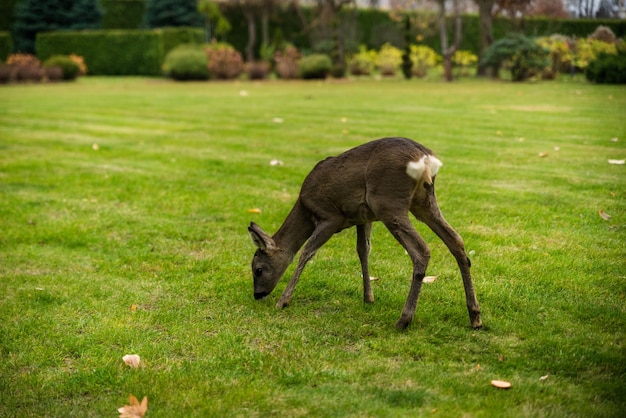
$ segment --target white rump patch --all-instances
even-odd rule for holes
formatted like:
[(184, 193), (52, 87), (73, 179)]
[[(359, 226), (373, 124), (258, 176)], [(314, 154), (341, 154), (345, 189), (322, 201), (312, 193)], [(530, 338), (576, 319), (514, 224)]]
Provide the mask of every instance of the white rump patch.
[(434, 156), (430, 155), (424, 155), (420, 160), (416, 161), (412, 161), (407, 164), (406, 173), (412, 178), (416, 180), (421, 180), (424, 176), (427, 183), (432, 183), (432, 178), (437, 174), (439, 169), (443, 164), (439, 159)]

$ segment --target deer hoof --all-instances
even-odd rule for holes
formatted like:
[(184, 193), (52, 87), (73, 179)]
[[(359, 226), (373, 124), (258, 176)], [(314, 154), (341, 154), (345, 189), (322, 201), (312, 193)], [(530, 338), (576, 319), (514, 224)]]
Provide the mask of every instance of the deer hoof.
[(283, 309), (289, 305), (289, 302), (280, 300), (276, 305), (276, 308), (281, 309)]
[(412, 321), (412, 318), (404, 318), (403, 316), (396, 322), (395, 327), (398, 330), (404, 330), (409, 326)]

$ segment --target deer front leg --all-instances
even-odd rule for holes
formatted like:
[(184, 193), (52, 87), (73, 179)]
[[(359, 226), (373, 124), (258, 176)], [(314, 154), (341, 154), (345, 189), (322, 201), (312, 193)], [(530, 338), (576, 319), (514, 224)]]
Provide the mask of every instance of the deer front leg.
[(386, 226), (399, 243), (403, 246), (411, 258), (413, 265), (412, 281), (410, 291), (402, 311), (402, 313), (395, 325), (397, 329), (405, 329), (412, 321), (414, 317), (421, 288), (426, 269), (430, 258), (430, 251), (426, 243), (417, 232), (414, 228), (407, 216), (406, 217), (401, 219), (390, 222), (385, 222)]
[(371, 285), (371, 281), (369, 273), (368, 260), (371, 247), (370, 238), (372, 227), (371, 223), (361, 225), (357, 225), (357, 252), (360, 260), (363, 280), (363, 295), (365, 303), (374, 303), (374, 297)]
[(290, 281), (286, 287), (281, 297), (276, 305), (277, 308), (283, 308), (289, 305), (296, 285), (303, 270), (307, 262), (314, 256), (318, 249), (330, 239), (337, 229), (334, 225), (328, 224), (319, 224), (314, 231), (301, 253), (295, 270)]

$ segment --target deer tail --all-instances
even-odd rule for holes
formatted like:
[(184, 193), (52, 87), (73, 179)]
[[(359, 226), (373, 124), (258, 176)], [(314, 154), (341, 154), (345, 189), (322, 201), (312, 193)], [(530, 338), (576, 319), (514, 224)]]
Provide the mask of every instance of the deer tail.
[(407, 165), (406, 172), (409, 176), (417, 181), (423, 180), (425, 182), (429, 184), (433, 184), (433, 178), (437, 173), (439, 169), (443, 164), (439, 159), (432, 155), (426, 155), (417, 161), (410, 161)]

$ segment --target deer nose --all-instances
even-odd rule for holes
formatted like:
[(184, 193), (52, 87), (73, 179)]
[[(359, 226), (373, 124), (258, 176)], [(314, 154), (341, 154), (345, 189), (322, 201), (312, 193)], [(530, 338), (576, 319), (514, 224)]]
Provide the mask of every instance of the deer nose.
[(264, 292), (256, 292), (255, 291), (254, 296), (256, 300), (260, 300), (265, 299), (268, 295), (270, 293)]

